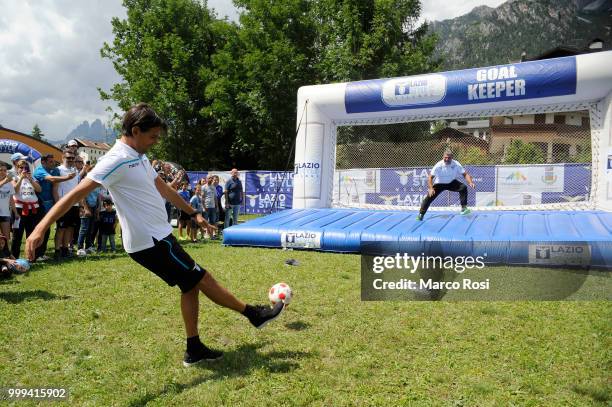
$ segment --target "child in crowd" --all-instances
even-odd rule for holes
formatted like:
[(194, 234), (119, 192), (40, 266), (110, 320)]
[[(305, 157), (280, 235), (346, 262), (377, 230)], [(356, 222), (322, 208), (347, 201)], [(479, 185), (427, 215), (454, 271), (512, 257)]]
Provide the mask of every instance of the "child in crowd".
[(100, 213), (100, 238), (101, 240), (100, 251), (106, 252), (106, 243), (107, 239), (110, 240), (111, 251), (114, 252), (116, 251), (115, 242), (115, 234), (117, 219), (116, 212), (113, 208), (113, 202), (109, 199), (105, 199), (103, 202), (103, 209)]
[[(202, 214), (203, 210), (201, 196), (201, 187), (198, 183), (195, 188), (195, 193), (190, 199), (189, 203), (198, 213)], [(191, 221), (190, 237), (192, 242), (197, 242), (197, 233), (200, 228), (196, 221), (194, 217), (191, 217)]]
[(7, 238), (4, 234), (0, 233), (0, 278), (9, 278), (13, 272), (18, 273), (24, 273), (25, 269), (17, 263), (12, 255), (8, 246)]
[[(187, 233), (187, 239), (191, 234), (191, 221), (190, 223), (191, 218), (189, 214), (181, 210), (178, 221), (178, 240), (184, 240), (183, 232), (183, 228), (185, 228)], [(187, 188), (188, 184), (185, 182), (183, 182), (178, 192), (185, 202), (189, 202), (191, 197), (189, 192)]]
[(13, 184), (8, 178), (7, 174), (9, 165), (0, 161), (0, 183), (3, 185), (0, 185), (0, 231), (7, 239), (10, 237), (11, 223), (11, 214), (17, 216), (13, 198), (15, 191)]

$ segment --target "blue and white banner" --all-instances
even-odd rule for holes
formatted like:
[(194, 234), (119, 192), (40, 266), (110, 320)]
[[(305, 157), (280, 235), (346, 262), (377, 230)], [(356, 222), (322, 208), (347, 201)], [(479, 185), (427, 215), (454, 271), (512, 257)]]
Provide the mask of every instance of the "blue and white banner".
[[(588, 200), (591, 184), (591, 166), (587, 163), (570, 164), (494, 166), (465, 166), (466, 171), (471, 175), (476, 187), (475, 191), (469, 188), (468, 197), (468, 206), (501, 206), (530, 205), (544, 203), (564, 203)], [(369, 204), (399, 206), (419, 206), (427, 193), (427, 179), (431, 167), (394, 168), (347, 170), (336, 170), (334, 177), (334, 201), (348, 205)], [(245, 191), (243, 206), (243, 213), (256, 214), (264, 214), (292, 208), (294, 172), (262, 171), (245, 171), (240, 173)], [(438, 207), (459, 205), (459, 194), (446, 191), (431, 204)], [(206, 176), (208, 172), (187, 172), (192, 183)], [(229, 177), (229, 173), (210, 172), (224, 175), (223, 181)]]
[(448, 106), (453, 106), (537, 98), (576, 94), (576, 57), (561, 58), (455, 71), (396, 78), (372, 80), (348, 83), (345, 92), (345, 108), (347, 113), (374, 112)]
[(10, 155), (18, 152), (22, 154), (27, 157), (27, 161), (33, 163), (40, 159), (41, 155), (37, 150), (31, 147), (24, 143), (15, 140), (9, 139), (0, 139), (0, 153), (1, 157), (5, 162), (10, 163)]
[(293, 197), (293, 179), (294, 173), (287, 172), (265, 171), (246, 171), (244, 210), (245, 213), (252, 213), (263, 214), (291, 208)]

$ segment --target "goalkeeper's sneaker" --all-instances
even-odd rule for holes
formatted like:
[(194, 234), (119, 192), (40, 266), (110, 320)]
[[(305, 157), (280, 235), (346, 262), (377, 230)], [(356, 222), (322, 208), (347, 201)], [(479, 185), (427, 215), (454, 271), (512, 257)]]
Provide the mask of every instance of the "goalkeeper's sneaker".
[(417, 221), (422, 221), (424, 216), (424, 215), (419, 213), (416, 218)]
[(194, 351), (190, 352), (185, 352), (183, 363), (184, 367), (189, 367), (204, 361), (212, 361), (217, 360), (222, 358), (223, 354), (222, 352), (213, 350), (201, 344), (201, 346)]
[(252, 325), (259, 329), (264, 327), (267, 324), (280, 316), (280, 315), (284, 309), (285, 305), (283, 302), (278, 302), (272, 307), (264, 306), (260, 305), (252, 306), (247, 306), (244, 315), (248, 318)]
[(471, 210), (468, 208), (466, 207), (462, 209), (460, 213), (462, 215), (467, 215), (471, 213)]

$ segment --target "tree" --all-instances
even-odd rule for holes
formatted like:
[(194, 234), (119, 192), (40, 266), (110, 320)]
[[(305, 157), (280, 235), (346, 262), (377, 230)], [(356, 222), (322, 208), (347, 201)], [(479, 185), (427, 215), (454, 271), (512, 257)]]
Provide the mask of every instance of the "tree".
[[(113, 86), (110, 92), (99, 91), (104, 99), (116, 99), (122, 110), (139, 101), (149, 102), (169, 123), (169, 135), (153, 151), (158, 157), (176, 160), (188, 168), (226, 168), (237, 165), (243, 168), (285, 169), (295, 137), (296, 95), (299, 87), (312, 84), (414, 74), (436, 70), (440, 64), (431, 58), (436, 38), (427, 34), (427, 25), (416, 26), (421, 7), (416, 0), (335, 1), (329, 0), (234, 0), (241, 12), (239, 25), (217, 18), (206, 9), (206, 3), (194, 0), (124, 0), (128, 19), (112, 21), (115, 38), (112, 45), (105, 44), (101, 52), (104, 57), (111, 59), (123, 82)], [(188, 146), (187, 151), (177, 146)]]
[(433, 34), (428, 34), (428, 24), (417, 25), (421, 9), (419, 0), (376, 0), (372, 1), (350, 0), (320, 0), (313, 2), (313, 16), (318, 29), (316, 47), (316, 63), (320, 81), (324, 83), (342, 81), (350, 81), (417, 74), (437, 70), (441, 62), (432, 57), (437, 37)]
[(35, 124), (32, 131), (31, 136), (32, 137), (38, 140), (43, 140), (43, 137), (44, 135), (38, 125), (39, 124)]
[(219, 46), (223, 46), (224, 38), (220, 34), (230, 23), (216, 19), (202, 2), (186, 0), (123, 0), (127, 11), (127, 20), (113, 18), (112, 24), (115, 37), (112, 44), (105, 43), (101, 51), (103, 57), (110, 59), (123, 80), (108, 91), (99, 90), (103, 99), (114, 99), (123, 110), (140, 101), (148, 102), (169, 124), (168, 134), (153, 151), (156, 156), (179, 162), (187, 168), (208, 168), (229, 161), (229, 148), (227, 138), (215, 131), (215, 117), (203, 115), (205, 108), (214, 102), (206, 97), (205, 90), (211, 78), (211, 58)]
[(580, 163), (592, 163), (592, 154), (590, 140), (587, 141), (582, 143), (576, 146), (576, 154), (568, 160), (569, 162)]
[(456, 154), (457, 159), (463, 164), (481, 165), (492, 164), (493, 160), (491, 156), (485, 151), (477, 147), (471, 146), (469, 147), (458, 148)]
[(521, 140), (512, 140), (506, 152), (504, 159), (504, 164), (531, 164), (546, 163), (546, 158), (542, 150), (537, 145), (530, 143), (526, 143)]

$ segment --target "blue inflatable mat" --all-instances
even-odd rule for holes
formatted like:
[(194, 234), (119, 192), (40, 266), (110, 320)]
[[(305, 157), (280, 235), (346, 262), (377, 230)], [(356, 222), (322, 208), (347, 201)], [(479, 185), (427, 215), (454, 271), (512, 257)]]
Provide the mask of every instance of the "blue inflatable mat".
[(423, 221), (416, 221), (416, 212), (348, 209), (291, 209), (252, 220), (243, 224), (233, 226), (224, 231), (224, 245), (253, 246), (278, 248), (285, 247), (337, 252), (360, 253), (364, 242), (427, 242), (436, 241), (447, 245), (451, 242), (476, 242), (480, 251), (495, 253), (514, 242), (519, 243), (532, 242), (553, 243), (574, 242), (599, 245), (599, 254), (604, 262), (612, 258), (609, 248), (612, 241), (612, 213), (599, 211), (475, 211), (464, 217), (457, 212), (429, 211)]

